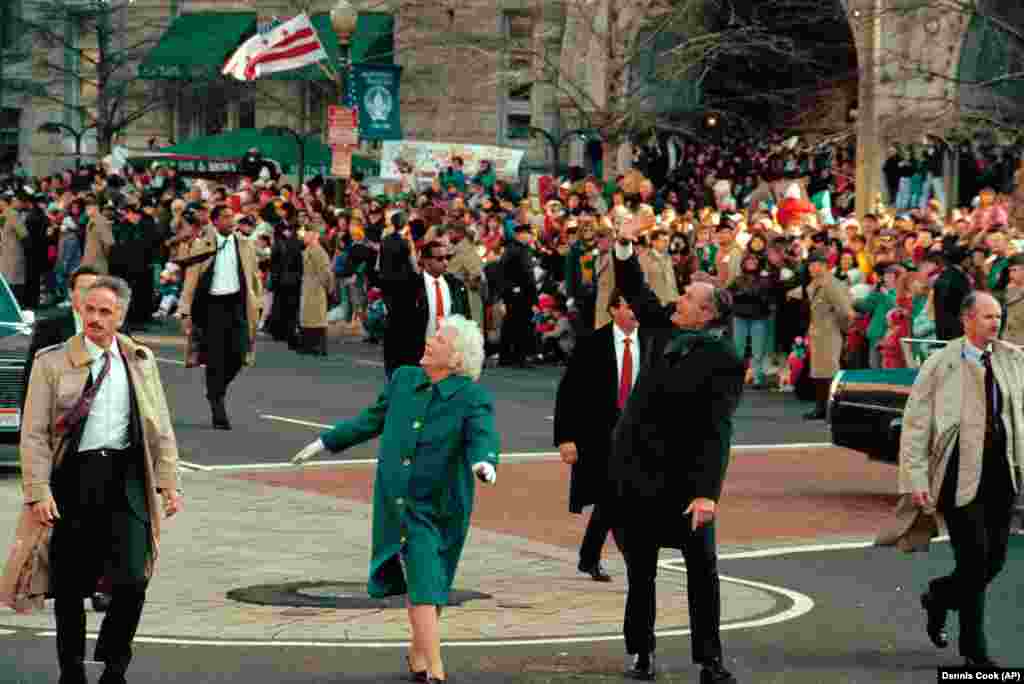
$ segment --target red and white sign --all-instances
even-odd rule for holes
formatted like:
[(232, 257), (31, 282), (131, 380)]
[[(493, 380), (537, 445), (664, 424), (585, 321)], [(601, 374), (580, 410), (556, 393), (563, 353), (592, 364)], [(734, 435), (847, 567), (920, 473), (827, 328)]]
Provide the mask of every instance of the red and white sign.
[(329, 105), (327, 115), (328, 120), (327, 131), (327, 145), (331, 146), (350, 145), (354, 146), (358, 145), (358, 111), (354, 108), (347, 108), (333, 105)]

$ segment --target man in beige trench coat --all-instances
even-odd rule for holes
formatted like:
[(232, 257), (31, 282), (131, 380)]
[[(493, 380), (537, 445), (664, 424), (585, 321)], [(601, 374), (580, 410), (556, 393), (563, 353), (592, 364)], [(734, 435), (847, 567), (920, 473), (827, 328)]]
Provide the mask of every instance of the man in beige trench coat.
[(824, 252), (813, 252), (807, 259), (812, 280), (806, 289), (810, 307), (810, 327), (808, 333), (811, 360), (810, 376), (814, 384), (816, 404), (814, 409), (803, 417), (810, 420), (820, 420), (825, 418), (828, 392), (832, 377), (839, 372), (841, 355), (845, 341), (845, 332), (854, 314), (848, 291), (830, 272)]
[(86, 231), (84, 251), (81, 263), (95, 268), (101, 273), (105, 274), (109, 273), (109, 259), (111, 250), (114, 244), (114, 238), (111, 223), (103, 216), (96, 198), (90, 197), (86, 199), (85, 207), (89, 220)]
[(206, 359), (205, 372), (207, 398), (211, 407), (212, 424), (215, 429), (231, 430), (231, 424), (227, 414), (225, 400), (228, 387), (244, 365), (252, 366), (254, 359), (254, 345), (262, 291), (255, 250), (252, 241), (236, 238), (232, 212), (226, 205), (217, 205), (210, 213), (213, 229), (208, 229), (190, 245), (184, 283), (178, 311), (186, 341), (185, 362), (190, 363), (194, 344), (198, 342)]
[(304, 244), (300, 307), (300, 324), (302, 336), (299, 353), (307, 354), (326, 355), (326, 342), (328, 298), (334, 287), (334, 279), (328, 254), (321, 244), (319, 232), (313, 229), (306, 229), (303, 238)]
[(154, 354), (128, 337), (116, 333), (128, 309), (131, 292), (124, 280), (104, 275), (87, 292), (83, 309), (84, 331), (64, 343), (40, 350), (36, 357), (25, 406), (20, 451), (25, 505), (18, 531), (28, 536), (42, 527), (49, 531), (36, 555), (50, 561), (31, 566), (36, 575), (21, 583), (13, 581), (25, 566), (9, 565), (5, 570), (3, 603), (24, 606), (24, 592), (42, 592), (54, 597), (60, 684), (85, 684), (85, 617), (82, 598), (91, 595), (100, 576), (110, 579), (112, 599), (100, 631), (95, 658), (106, 665), (100, 684), (123, 684), (132, 655), (131, 645), (141, 617), (147, 588), (159, 550), (162, 514), (173, 516), (183, 505), (177, 478), (177, 447)]
[(955, 560), (955, 569), (950, 575), (932, 580), (920, 601), (926, 613), (926, 632), (937, 648), (949, 645), (945, 627), (948, 610), (959, 611), (959, 649), (967, 667), (994, 667), (984, 632), (985, 595), (988, 584), (999, 574), (1006, 561), (1012, 507), (1016, 492), (1020, 491), (1024, 453), (1024, 352), (1018, 347), (997, 339), (1001, 321), (1001, 305), (987, 293), (971, 293), (964, 301), (961, 312), (965, 334), (928, 358), (918, 374), (904, 412), (900, 447), (899, 492), (910, 495), (914, 504), (925, 512), (938, 512), (945, 519)]

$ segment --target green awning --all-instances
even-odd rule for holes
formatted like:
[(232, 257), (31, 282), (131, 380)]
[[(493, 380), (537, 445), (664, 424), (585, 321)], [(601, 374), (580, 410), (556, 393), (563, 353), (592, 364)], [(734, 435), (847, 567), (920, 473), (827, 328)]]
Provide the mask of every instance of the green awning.
[(351, 51), (352, 63), (375, 64), (394, 64), (394, 16), (384, 12), (363, 12), (358, 15), (356, 33), (352, 36)]
[[(173, 146), (161, 148), (158, 153), (140, 156), (136, 161), (172, 164), (181, 171), (203, 173), (234, 173), (238, 162), (250, 148), (258, 148), (264, 157), (280, 164), (284, 173), (295, 174), (300, 159), (295, 137), (291, 135), (277, 135), (265, 132), (261, 129), (237, 129), (216, 135), (193, 138)], [(303, 136), (303, 160), (306, 178), (319, 174), (329, 175), (331, 160), (331, 150), (323, 142), (320, 136), (308, 135)], [(379, 176), (379, 161), (353, 154), (352, 168), (369, 176)]]
[(140, 78), (154, 80), (183, 80), (204, 79), (218, 76), (226, 60), (239, 45), (243, 37), (255, 33), (257, 26), (257, 15), (252, 12), (202, 12), (182, 15), (176, 18), (157, 44), (143, 60), (138, 71)]

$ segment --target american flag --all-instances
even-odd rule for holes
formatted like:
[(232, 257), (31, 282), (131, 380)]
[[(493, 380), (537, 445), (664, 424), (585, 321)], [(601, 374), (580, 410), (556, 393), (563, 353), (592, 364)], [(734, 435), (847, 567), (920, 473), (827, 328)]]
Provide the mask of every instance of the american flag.
[(327, 55), (308, 16), (304, 13), (265, 32), (261, 31), (241, 45), (225, 64), (222, 73), (240, 80), (251, 81), (268, 74), (297, 69), (327, 59)]

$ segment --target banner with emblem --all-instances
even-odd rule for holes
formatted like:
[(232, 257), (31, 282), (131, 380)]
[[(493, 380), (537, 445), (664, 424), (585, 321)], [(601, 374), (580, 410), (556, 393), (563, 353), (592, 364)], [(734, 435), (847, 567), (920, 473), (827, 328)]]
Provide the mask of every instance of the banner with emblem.
[(399, 97), (401, 66), (385, 64), (353, 64), (349, 73), (353, 81), (350, 92), (358, 108), (360, 140), (402, 140)]

